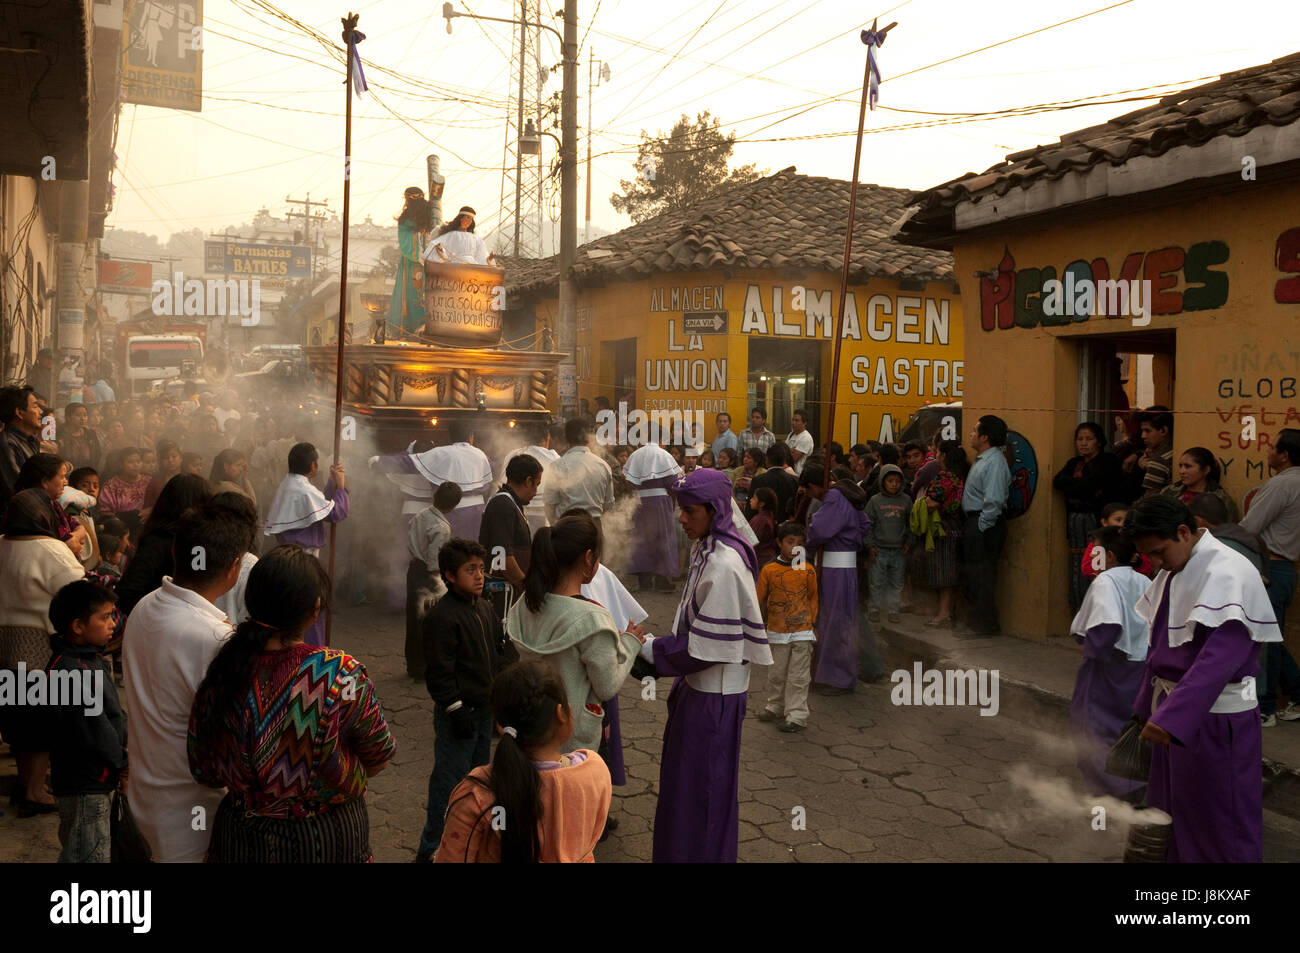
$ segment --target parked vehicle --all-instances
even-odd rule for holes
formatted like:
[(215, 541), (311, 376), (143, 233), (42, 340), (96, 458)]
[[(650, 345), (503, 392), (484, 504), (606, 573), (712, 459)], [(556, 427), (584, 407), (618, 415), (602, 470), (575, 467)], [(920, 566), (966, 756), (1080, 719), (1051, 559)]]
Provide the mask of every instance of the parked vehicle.
[(952, 438), (963, 442), (965, 438), (962, 428), (962, 401), (929, 404), (920, 408), (910, 416), (906, 425), (898, 437), (898, 442), (915, 441), (928, 444), (935, 431), (947, 428)]

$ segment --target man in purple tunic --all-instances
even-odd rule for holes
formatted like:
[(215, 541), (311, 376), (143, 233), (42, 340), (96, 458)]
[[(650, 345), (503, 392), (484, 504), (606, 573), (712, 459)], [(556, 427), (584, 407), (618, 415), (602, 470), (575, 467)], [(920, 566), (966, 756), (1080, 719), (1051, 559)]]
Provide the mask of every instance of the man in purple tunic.
[(657, 443), (650, 443), (636, 449), (628, 458), (623, 468), (623, 477), (634, 487), (639, 498), (634, 517), (636, 537), (626, 571), (638, 576), (640, 591), (647, 591), (654, 587), (662, 591), (672, 591), (672, 579), (680, 571), (674, 515), (675, 504), (671, 494), (673, 485), (684, 473), (670, 453)]
[(690, 572), (670, 636), (648, 637), (640, 653), (662, 675), (677, 676), (669, 698), (653, 842), (654, 862), (736, 862), (738, 851), (739, 813), (738, 790), (741, 735), (749, 678), (749, 664), (771, 664), (772, 660), (756, 592), (757, 560), (751, 545), (737, 532), (733, 520), (731, 481), (720, 470), (698, 469), (679, 479), (675, 487), (684, 531), (693, 542)]
[(1126, 519), (1125, 530), (1160, 571), (1137, 606), (1138, 614), (1150, 623), (1149, 653), (1133, 712), (1146, 722), (1141, 737), (1154, 743), (1146, 803), (1173, 816), (1168, 862), (1262, 862), (1261, 727), (1253, 677), (1258, 673), (1259, 643), (1277, 642), (1282, 638), (1257, 568), (1197, 525), (1187, 507), (1177, 499), (1155, 495), (1137, 502)]
[[(825, 471), (820, 464), (808, 464), (799, 480), (807, 494), (822, 502), (809, 521), (805, 543), (809, 556), (817, 550), (822, 550), (819, 590), (818, 653), (814, 679), (823, 694), (843, 694), (853, 690), (859, 674), (859, 631), (861, 614), (858, 599), (857, 554), (870, 528), (870, 521), (862, 509), (866, 501), (866, 493), (850, 480), (841, 480), (824, 489)], [(874, 668), (878, 663), (873, 650), (863, 656), (863, 664)], [(880, 672), (868, 671), (865, 676), (875, 676)]]
[[(274, 537), (279, 545), (298, 544), (314, 556), (318, 556), (327, 539), (326, 523), (338, 523), (347, 517), (350, 507), (350, 498), (345, 486), (345, 467), (337, 463), (330, 467), (330, 476), (323, 493), (310, 482), (319, 469), (317, 449), (310, 443), (299, 443), (292, 447), (288, 456), (288, 473), (277, 490), (268, 512), (265, 535)], [(305, 642), (310, 645), (324, 645), (326, 615), (322, 612), (306, 634)]]
[(478, 539), (482, 515), (486, 502), (485, 494), (493, 482), (492, 466), (486, 454), (473, 445), (473, 433), (469, 421), (453, 420), (448, 427), (451, 443), (419, 453), (405, 451), (393, 455), (371, 457), (370, 465), (390, 474), (418, 474), (428, 481), (434, 490), (445, 482), (455, 482), (462, 490), (461, 503), (447, 515), (453, 538)]

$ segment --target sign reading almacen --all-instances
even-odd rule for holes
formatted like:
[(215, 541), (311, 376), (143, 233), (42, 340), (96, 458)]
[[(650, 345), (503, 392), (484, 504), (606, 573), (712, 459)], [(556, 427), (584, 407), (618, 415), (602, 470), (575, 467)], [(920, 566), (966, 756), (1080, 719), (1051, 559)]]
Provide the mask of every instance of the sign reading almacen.
[(434, 263), (425, 261), (424, 293), (427, 316), (426, 335), (439, 343), (462, 346), (494, 346), (500, 342), (505, 304), (504, 271), (498, 268), (471, 264)]

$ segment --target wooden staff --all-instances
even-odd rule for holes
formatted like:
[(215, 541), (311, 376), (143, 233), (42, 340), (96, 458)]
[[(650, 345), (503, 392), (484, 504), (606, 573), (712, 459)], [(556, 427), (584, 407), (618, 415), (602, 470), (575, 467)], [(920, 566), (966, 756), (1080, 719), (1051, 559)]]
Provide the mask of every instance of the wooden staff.
[[(842, 339), (842, 328), (848, 290), (853, 231), (854, 227), (861, 153), (872, 71), (871, 48), (868, 44), (855, 150), (838, 304), (835, 314), (832, 369), (827, 417), (823, 489), (824, 493), (830, 489), (833, 467), (830, 444), (833, 440)], [(822, 552), (819, 548), (815, 563), (818, 585), (822, 586)], [(893, 23), (878, 32), (873, 21), (872, 33), (881, 38), (897, 24)], [(819, 644), (814, 646), (813, 672), (821, 649)], [(863, 38), (866, 43), (866, 30)]]
[[(345, 376), (344, 355), (347, 302), (348, 256), (350, 200), (350, 174), (353, 80), (352, 58), (353, 52), (353, 36), (360, 16), (350, 12), (346, 18), (341, 18), (343, 29), (342, 36), (346, 53), (345, 79), (345, 171), (343, 189), (341, 261), (337, 340), (336, 379), (334, 417), (333, 461), (336, 465), (340, 463), (341, 441), (341, 408)], [(329, 547), (328, 574), (332, 590), (335, 574), (337, 522), (331, 521), (329, 528)], [(333, 614), (333, 591), (327, 605), (325, 632), (325, 646), (330, 646)]]
[[(828, 411), (825, 477), (823, 487), (829, 488), (831, 481), (832, 462), (830, 458), (830, 443), (833, 439), (842, 339), (842, 328), (848, 290), (853, 232), (855, 220), (859, 173), (865, 122), (872, 74), (871, 46), (868, 45), (864, 74), (850, 195), (838, 305), (835, 315), (832, 370)], [(871, 31), (864, 31), (864, 43), (869, 32), (881, 41), (897, 23), (891, 23), (882, 30), (877, 30), (874, 21)]]

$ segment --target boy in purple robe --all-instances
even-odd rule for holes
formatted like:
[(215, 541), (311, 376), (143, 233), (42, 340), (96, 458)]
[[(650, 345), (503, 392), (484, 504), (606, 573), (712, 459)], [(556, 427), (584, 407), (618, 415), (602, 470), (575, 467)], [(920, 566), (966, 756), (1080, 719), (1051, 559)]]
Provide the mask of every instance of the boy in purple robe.
[(1259, 643), (1281, 641), (1281, 634), (1257, 568), (1197, 525), (1186, 505), (1174, 498), (1155, 496), (1137, 502), (1126, 518), (1125, 531), (1160, 571), (1137, 606), (1138, 614), (1150, 623), (1149, 653), (1133, 712), (1146, 723), (1140, 737), (1154, 743), (1146, 803), (1172, 815), (1172, 834), (1167, 858), (1169, 862), (1262, 862), (1262, 817), (1261, 728), (1254, 679), (1258, 671)]
[(671, 579), (678, 574), (679, 562), (672, 487), (684, 473), (671, 454), (661, 446), (651, 443), (637, 449), (628, 458), (623, 467), (623, 477), (635, 490), (639, 498), (634, 520), (637, 539), (625, 571), (638, 577), (640, 591), (647, 591), (654, 587), (662, 591), (672, 591)]
[[(840, 480), (828, 488), (824, 488), (825, 472), (820, 464), (808, 464), (799, 480), (809, 496), (822, 502), (809, 521), (805, 544), (809, 555), (821, 549), (820, 614), (817, 628), (819, 647), (814, 679), (823, 694), (844, 694), (852, 691), (859, 676), (859, 630), (861, 613), (858, 600), (858, 552), (870, 529), (870, 521), (862, 509), (866, 501), (866, 493), (850, 480)], [(864, 676), (873, 677), (884, 671), (868, 639), (863, 639), (862, 667), (881, 670), (864, 672)]]
[(1123, 732), (1142, 680), (1147, 649), (1147, 624), (1135, 609), (1151, 581), (1132, 568), (1139, 557), (1132, 541), (1120, 527), (1108, 526), (1094, 534), (1099, 572), (1087, 590), (1081, 606), (1071, 624), (1071, 634), (1083, 647), (1083, 660), (1078, 672), (1069, 710), (1079, 745), (1077, 764), (1091, 791), (1131, 799), (1139, 798), (1145, 784), (1106, 773), (1105, 768), (1109, 749)]
[[(319, 471), (318, 452), (311, 443), (299, 443), (292, 447), (288, 456), (288, 473), (277, 490), (268, 512), (265, 535), (274, 537), (280, 545), (298, 544), (317, 558), (327, 539), (326, 523), (337, 523), (346, 518), (350, 508), (350, 498), (345, 486), (345, 470), (341, 464), (336, 463), (330, 467), (330, 476), (323, 493), (310, 482)], [(309, 645), (324, 646), (326, 615), (321, 612), (303, 640)]]
[(731, 480), (721, 471), (700, 468), (679, 479), (674, 489), (681, 509), (679, 520), (692, 542), (690, 574), (669, 636), (647, 637), (640, 654), (662, 675), (677, 676), (669, 698), (653, 842), (653, 862), (736, 862), (739, 824), (739, 757), (750, 665), (773, 663), (756, 591), (757, 560), (751, 545), (738, 532), (734, 523)]

